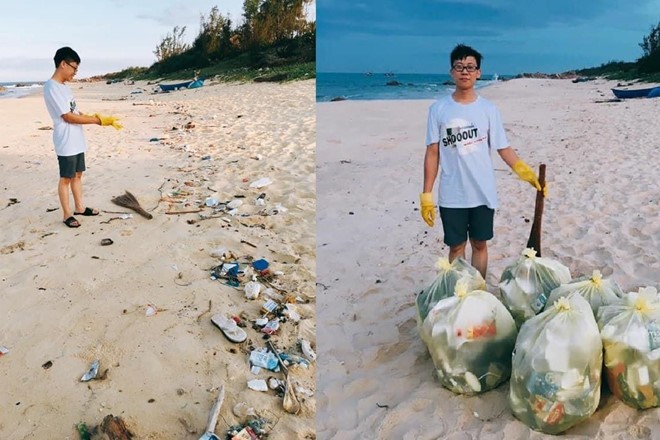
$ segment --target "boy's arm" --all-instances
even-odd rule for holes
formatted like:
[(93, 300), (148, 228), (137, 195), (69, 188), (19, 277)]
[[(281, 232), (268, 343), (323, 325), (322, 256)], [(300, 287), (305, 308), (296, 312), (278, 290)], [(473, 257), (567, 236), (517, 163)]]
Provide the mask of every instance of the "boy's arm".
[(71, 112), (63, 114), (61, 116), (65, 122), (72, 124), (92, 124), (101, 125), (101, 121), (99, 117), (87, 115), (77, 114)]
[[(498, 150), (498, 153), (505, 163), (510, 166), (513, 171), (517, 174), (520, 179), (529, 183), (539, 191), (541, 191), (542, 189), (535, 173), (525, 162), (521, 160), (511, 146)], [(547, 184), (543, 189), (543, 195), (547, 197)]]
[(423, 193), (431, 193), (433, 189), (433, 186), (437, 176), (439, 165), (439, 143), (434, 143), (427, 146), (424, 161), (424, 176)]

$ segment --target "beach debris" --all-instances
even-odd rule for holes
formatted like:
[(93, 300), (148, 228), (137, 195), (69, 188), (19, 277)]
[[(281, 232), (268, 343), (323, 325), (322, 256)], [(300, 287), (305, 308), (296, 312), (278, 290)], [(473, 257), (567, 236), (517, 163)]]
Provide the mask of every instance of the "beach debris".
[(301, 405), (296, 394), (294, 387), (292, 383), (291, 375), (287, 373), (286, 378), (285, 391), (283, 403), (283, 407), (285, 411), (291, 414), (298, 414), (301, 409)]
[(5, 206), (8, 207), (15, 204), (20, 203), (20, 201), (16, 198), (10, 198), (9, 201), (9, 203)]
[(310, 342), (304, 339), (303, 338), (300, 342), (301, 350), (303, 354), (308, 360), (312, 362), (316, 360), (316, 354), (312, 348)]
[(80, 438), (80, 440), (91, 440), (91, 434), (87, 426), (84, 422), (79, 422), (76, 428), (79, 434)]
[(43, 127), (39, 127), (38, 130), (52, 130), (54, 129), (50, 126), (41, 126)]
[(240, 402), (233, 406), (232, 411), (234, 415), (240, 419), (245, 418), (249, 416), (256, 416), (256, 412), (255, 412), (254, 408), (250, 407), (246, 402)]
[(251, 156), (251, 159), (257, 160), (261, 160), (263, 159), (263, 155), (261, 154), (255, 154), (257, 155)]
[(258, 298), (261, 288), (261, 284), (255, 281), (250, 281), (244, 286), (244, 290), (245, 296), (248, 300), (253, 300)]
[(201, 156), (201, 160), (211, 160), (211, 156), (210, 155), (206, 155), (202, 157)]
[(269, 321), (265, 324), (261, 330), (261, 332), (266, 333), (264, 334), (272, 335), (276, 333), (280, 326), (280, 321), (279, 317)]
[(222, 385), (212, 408), (210, 412), (205, 432), (198, 440), (221, 440), (214, 432), (218, 421), (218, 419), (225, 395), (225, 390), (224, 385)]
[(243, 204), (242, 200), (238, 199), (234, 199), (236, 200), (233, 200), (226, 205), (228, 209), (235, 209), (239, 207)]
[(239, 327), (237, 322), (232, 318), (228, 318), (222, 314), (217, 314), (212, 316), (211, 320), (214, 325), (221, 331), (228, 340), (235, 343), (239, 343), (244, 342), (247, 338), (247, 333), (243, 329)]
[(153, 316), (157, 314), (159, 310), (158, 309), (155, 305), (151, 304), (147, 304), (145, 312), (145, 316), (148, 317)]
[(112, 239), (108, 238), (103, 238), (100, 243), (102, 246), (106, 246), (111, 245), (114, 243)]
[(100, 360), (96, 360), (94, 361), (93, 361), (86, 373), (82, 376), (80, 380), (83, 382), (86, 382), (96, 378), (97, 377), (100, 365)]
[(264, 392), (269, 390), (268, 384), (267, 384), (265, 380), (261, 379), (252, 379), (247, 382), (248, 388), (249, 388), (256, 391)]
[(5, 346), (0, 346), (0, 356), (2, 356), (8, 353), (9, 353), (9, 349)]
[(215, 207), (219, 205), (220, 203), (218, 199), (210, 197), (205, 200), (205, 206), (210, 207)]
[(271, 390), (275, 390), (280, 388), (280, 387), (284, 386), (284, 382), (274, 377), (269, 377), (268, 380), (268, 386)]
[(242, 427), (241, 431), (236, 431), (234, 435), (231, 429), (227, 434), (231, 436), (231, 440), (259, 440), (260, 437), (248, 426), (246, 427)]
[(53, 362), (49, 360), (43, 364), (42, 363), (42, 368), (44, 369), (48, 369), (52, 367), (53, 363)]
[(125, 423), (121, 417), (110, 415), (105, 416), (100, 426), (100, 431), (104, 434), (111, 440), (130, 440), (134, 438), (134, 435), (127, 428)]
[(128, 191), (125, 191), (125, 194), (112, 198), (111, 201), (116, 205), (130, 209), (136, 212), (144, 217), (148, 219), (152, 219), (153, 215), (144, 210), (140, 205), (138, 200), (133, 194)]
[(257, 180), (251, 183), (250, 183), (249, 187), (252, 188), (260, 188), (264, 187), (273, 183), (271, 179), (267, 177), (265, 177)]
[(279, 361), (277, 357), (273, 352), (269, 351), (265, 348), (259, 348), (254, 350), (250, 352), (249, 360), (252, 365), (267, 369), (275, 372), (279, 371)]

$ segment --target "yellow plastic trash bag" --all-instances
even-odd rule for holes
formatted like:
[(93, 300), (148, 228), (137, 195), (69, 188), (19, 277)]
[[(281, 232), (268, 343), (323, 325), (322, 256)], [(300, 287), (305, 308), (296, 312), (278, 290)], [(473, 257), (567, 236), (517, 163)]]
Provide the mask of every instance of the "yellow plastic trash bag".
[(545, 311), (525, 322), (520, 329), (513, 354), (509, 401), (513, 414), (530, 428), (549, 434), (558, 434), (589, 418), (597, 409), (600, 397), (602, 362), (602, 345), (599, 330), (589, 303), (577, 293), (559, 299)]
[(497, 298), (489, 292), (481, 290), (468, 290), (469, 280), (464, 278), (456, 284), (455, 295), (440, 300), (429, 313), (424, 322), (422, 332), (426, 334), (424, 338), (432, 358), (437, 376), (442, 385), (456, 393), (472, 395), (493, 389), (509, 378), (511, 369), (511, 356), (516, 337), (516, 326), (510, 314)]
[(573, 292), (577, 292), (590, 303), (592, 309), (595, 317), (599, 307), (612, 304), (619, 300), (623, 297), (623, 292), (613, 279), (603, 279), (601, 272), (595, 269), (590, 277), (583, 276), (561, 285), (553, 290), (548, 298), (547, 304), (553, 304), (559, 297), (566, 296)]
[(416, 302), (418, 313), (417, 319), (418, 327), (420, 328), (429, 311), (442, 299), (453, 295), (456, 283), (461, 278), (466, 277), (469, 281), (468, 290), (483, 290), (487, 287), (485, 281), (478, 270), (473, 267), (464, 258), (456, 258), (451, 264), (447, 258), (439, 258), (435, 266), (439, 271), (435, 280), (417, 296)]
[(604, 360), (606, 377), (610, 390), (625, 403), (635, 408), (644, 409), (660, 406), (660, 298), (656, 289), (649, 286), (627, 294), (617, 303), (601, 307), (598, 313), (598, 322), (601, 332), (605, 354)]
[(545, 307), (548, 297), (552, 291), (563, 283), (568, 283), (571, 279), (570, 271), (567, 267), (552, 259), (536, 257), (536, 251), (529, 248), (523, 251), (521, 257), (514, 263), (506, 267), (501, 277), (499, 285), (502, 301), (511, 313), (518, 327), (525, 321), (539, 313)]

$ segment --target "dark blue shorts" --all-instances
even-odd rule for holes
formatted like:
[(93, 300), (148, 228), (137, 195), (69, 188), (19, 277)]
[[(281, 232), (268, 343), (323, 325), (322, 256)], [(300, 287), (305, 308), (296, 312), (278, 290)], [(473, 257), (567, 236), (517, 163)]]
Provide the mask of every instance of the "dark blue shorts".
[(468, 237), (472, 240), (482, 241), (486, 241), (493, 238), (493, 230), (494, 210), (484, 205), (472, 208), (451, 208), (439, 207), (440, 215), (444, 233), (444, 243), (450, 246), (455, 246), (467, 241)]
[(85, 158), (84, 153), (80, 153), (73, 156), (58, 156), (59, 168), (60, 173), (60, 177), (67, 178), (74, 178), (77, 172), (82, 172), (86, 170), (85, 163)]

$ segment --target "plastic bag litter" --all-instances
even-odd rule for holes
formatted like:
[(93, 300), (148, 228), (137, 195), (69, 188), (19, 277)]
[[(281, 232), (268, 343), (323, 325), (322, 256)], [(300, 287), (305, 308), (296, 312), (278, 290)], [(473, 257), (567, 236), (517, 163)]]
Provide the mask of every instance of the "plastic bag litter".
[(456, 283), (459, 279), (466, 277), (469, 279), (468, 290), (486, 290), (486, 285), (485, 281), (477, 269), (472, 266), (465, 260), (461, 258), (456, 258), (451, 264), (447, 258), (439, 258), (436, 263), (436, 267), (439, 271), (435, 280), (417, 296), (416, 301), (418, 313), (417, 320), (420, 330), (424, 320), (430, 311), (441, 299), (453, 296)]
[(617, 303), (601, 307), (598, 313), (598, 324), (600, 328), (605, 352), (604, 361), (606, 377), (610, 390), (625, 403), (635, 408), (644, 409), (660, 406), (660, 298), (656, 289), (652, 287), (629, 293)]
[(570, 271), (567, 267), (552, 259), (536, 257), (536, 251), (529, 248), (523, 251), (521, 257), (514, 263), (506, 267), (501, 277), (499, 285), (502, 301), (512, 315), (518, 327), (528, 319), (534, 316), (544, 309), (548, 297), (553, 290), (564, 283), (568, 283), (571, 279)]
[(587, 419), (597, 410), (600, 399), (602, 361), (602, 345), (599, 330), (589, 303), (576, 292), (565, 297), (561, 297), (545, 311), (525, 322), (520, 329), (513, 354), (509, 401), (513, 414), (530, 428), (549, 434), (558, 434)]
[(566, 296), (573, 292), (577, 292), (589, 302), (595, 317), (598, 310), (601, 306), (612, 304), (623, 297), (623, 292), (613, 279), (603, 279), (600, 271), (594, 270), (591, 277), (583, 276), (561, 285), (553, 290), (550, 294), (546, 304), (553, 304), (559, 297)]
[(511, 367), (511, 356), (516, 338), (516, 325), (510, 314), (498, 299), (490, 293), (482, 290), (468, 290), (470, 279), (462, 279), (457, 282), (454, 296), (442, 299), (432, 308), (423, 324), (423, 329), (427, 336), (425, 342), (433, 360), (437, 376), (442, 385), (456, 393), (467, 394), (477, 394), (494, 388), (509, 378)]

